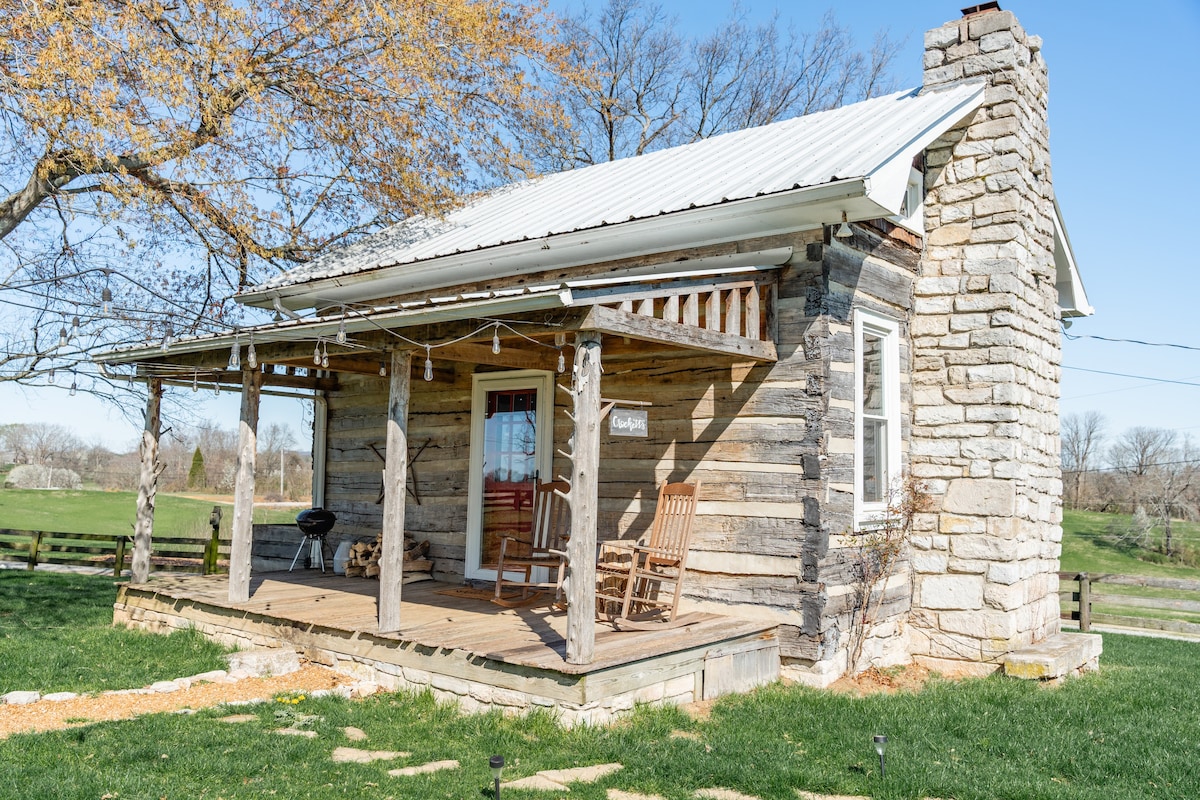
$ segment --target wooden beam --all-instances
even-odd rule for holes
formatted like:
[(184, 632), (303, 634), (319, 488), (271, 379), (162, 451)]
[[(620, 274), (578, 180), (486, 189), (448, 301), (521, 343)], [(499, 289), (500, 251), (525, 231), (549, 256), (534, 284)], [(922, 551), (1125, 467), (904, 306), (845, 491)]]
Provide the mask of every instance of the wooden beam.
[(594, 657), (595, 641), (595, 619), (596, 551), (598, 506), (600, 431), (601, 334), (583, 330), (576, 337), (574, 372), (574, 425), (571, 490), (571, 533), (568, 545), (568, 567), (567, 582), (568, 620), (566, 648), (566, 661), (571, 664), (590, 664)]
[(254, 497), (257, 438), (262, 372), (258, 370), (245, 370), (242, 374), (242, 397), (239, 427), (239, 445), (234, 492), (234, 509), (230, 555), (229, 599), (230, 603), (244, 603), (249, 600), (252, 538), (252, 514)]
[(399, 631), (400, 626), (401, 589), (403, 580), (404, 532), (408, 458), (407, 428), (411, 385), (411, 350), (398, 350), (391, 353), (389, 398), (386, 437), (384, 481), (384, 504), (382, 526), (382, 555), (380, 561), (378, 615), (378, 629), (382, 633)]
[(151, 378), (148, 382), (148, 395), (143, 434), (140, 449), (141, 460), (131, 573), (131, 582), (142, 583), (148, 580), (149, 574), (157, 480), (162, 468), (158, 461), (161, 403), (163, 388), (161, 379)]
[(541, 347), (528, 342), (503, 340), (500, 354), (494, 354), (490, 345), (469, 343), (465, 342), (438, 348), (432, 351), (434, 359), (506, 367), (516, 369), (535, 369), (553, 371), (556, 367), (557, 351), (550, 347)]
[(612, 335), (654, 342), (658, 342), (689, 349), (717, 353), (741, 359), (751, 359), (761, 361), (778, 361), (776, 348), (773, 340), (755, 340), (744, 337), (687, 325), (681, 325), (600, 306), (592, 306), (583, 318), (576, 323), (566, 323), (582, 330), (593, 330)]

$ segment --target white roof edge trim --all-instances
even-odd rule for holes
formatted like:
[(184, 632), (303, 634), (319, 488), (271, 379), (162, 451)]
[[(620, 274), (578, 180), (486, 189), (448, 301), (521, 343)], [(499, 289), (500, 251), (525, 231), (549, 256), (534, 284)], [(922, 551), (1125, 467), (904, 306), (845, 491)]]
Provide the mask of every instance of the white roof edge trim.
[(966, 81), (932, 90), (928, 93), (974, 88), (973, 92), (950, 108), (938, 118), (932, 121), (889, 159), (869, 174), (871, 180), (868, 197), (889, 210), (890, 216), (899, 214), (908, 185), (913, 158), (958, 122), (981, 107), (984, 100), (986, 82), (980, 79)]
[[(236, 296), (238, 303), (269, 308), (277, 296), (285, 307), (293, 309), (358, 302), (384, 296), (434, 290), (439, 287), (474, 283), (497, 275), (512, 276), (610, 261), (646, 254), (726, 242), (741, 236), (761, 236), (775, 231), (761, 229), (761, 215), (786, 213), (787, 223), (778, 226), (779, 231), (811, 229), (841, 218), (831, 208), (846, 209), (859, 220), (884, 215), (879, 205), (865, 199), (870, 182), (860, 177), (823, 184), (594, 228), (501, 245), (261, 291), (248, 291)], [(812, 206), (812, 215), (793, 213), (797, 206)], [(693, 229), (702, 224), (705, 238), (697, 237)], [(754, 209), (754, 215), (744, 213), (748, 207)]]
[(1092, 316), (1096, 311), (1088, 301), (1086, 291), (1080, 275), (1059, 205), (1056, 198), (1053, 203), (1054, 243), (1054, 259), (1056, 270), (1056, 286), (1059, 298), (1058, 303), (1063, 318)]

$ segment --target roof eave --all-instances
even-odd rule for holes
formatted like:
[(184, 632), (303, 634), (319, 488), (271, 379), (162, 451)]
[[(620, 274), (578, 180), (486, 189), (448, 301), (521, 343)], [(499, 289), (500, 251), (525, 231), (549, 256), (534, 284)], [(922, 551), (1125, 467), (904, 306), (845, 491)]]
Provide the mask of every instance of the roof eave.
[(1056, 270), (1056, 286), (1058, 291), (1060, 314), (1064, 318), (1092, 316), (1096, 310), (1089, 304), (1086, 291), (1080, 275), (1058, 202), (1054, 200), (1053, 205), (1054, 245), (1054, 259)]

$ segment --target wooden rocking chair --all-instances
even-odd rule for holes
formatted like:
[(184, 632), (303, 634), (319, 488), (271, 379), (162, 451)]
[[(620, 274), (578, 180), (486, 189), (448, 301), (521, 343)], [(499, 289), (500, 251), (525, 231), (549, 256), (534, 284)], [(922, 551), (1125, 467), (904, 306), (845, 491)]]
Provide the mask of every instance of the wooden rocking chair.
[(597, 568), (597, 612), (620, 629), (653, 629), (679, 626), (678, 611), (700, 484), (664, 482), (660, 487), (656, 509), (649, 540), (645, 543), (615, 541), (602, 543)]
[[(537, 604), (550, 590), (554, 590), (554, 603), (561, 599), (566, 560), (565, 544), (570, 532), (569, 507), (565, 496), (571, 488), (565, 480), (538, 484), (534, 494), (533, 517), (529, 539), (508, 536), (502, 537), (493, 602), (506, 607), (520, 607)], [(534, 580), (534, 569), (545, 568), (550, 570), (549, 580)], [(523, 573), (523, 579), (505, 578), (506, 573)], [(520, 593), (506, 593), (505, 588), (520, 587)]]

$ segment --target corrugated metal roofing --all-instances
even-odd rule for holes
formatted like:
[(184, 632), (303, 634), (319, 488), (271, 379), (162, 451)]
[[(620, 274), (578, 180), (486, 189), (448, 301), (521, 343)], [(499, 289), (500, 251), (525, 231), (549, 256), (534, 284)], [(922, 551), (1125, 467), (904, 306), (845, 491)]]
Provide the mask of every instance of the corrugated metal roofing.
[(922, 94), (917, 90), (901, 92), (802, 117), (735, 132), (640, 156), (536, 178), (497, 189), (439, 218), (414, 217), (359, 242), (330, 253), (248, 290), (250, 294), (308, 282), (561, 234), (830, 183), (840, 179), (870, 177), (980, 91), (979, 83), (968, 83)]

